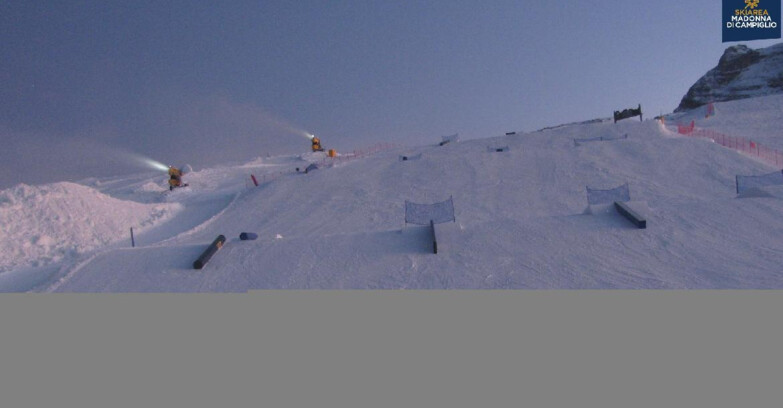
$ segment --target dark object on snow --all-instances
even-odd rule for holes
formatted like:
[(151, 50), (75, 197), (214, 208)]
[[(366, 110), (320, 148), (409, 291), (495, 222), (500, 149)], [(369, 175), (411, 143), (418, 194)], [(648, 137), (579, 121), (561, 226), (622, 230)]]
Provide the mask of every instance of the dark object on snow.
[(258, 238), (257, 234), (253, 233), (246, 232), (242, 232), (239, 236), (240, 240), (254, 240)]
[(510, 136), (510, 135), (514, 135), (517, 133), (515, 132), (509, 132), (505, 133), (505, 135)]
[(221, 249), (226, 239), (224, 235), (219, 235), (209, 246), (193, 264), (194, 269), (202, 269), (204, 266), (212, 257), (219, 249)]
[(320, 168), (314, 163), (313, 163), (308, 166), (307, 167), (304, 172), (307, 173), (312, 170), (314, 170)]
[(173, 191), (174, 188), (187, 187), (190, 185), (186, 183), (187, 184), (182, 184), (178, 186), (171, 186), (170, 184), (170, 191)]
[(399, 161), (405, 161), (416, 160), (421, 159), (422, 155), (422, 153), (419, 153), (415, 155), (400, 155), (399, 157)]
[(617, 201), (613, 203), (615, 207), (618, 212), (625, 217), (640, 229), (646, 229), (646, 220), (642, 216), (638, 214), (631, 208), (627, 204), (622, 202)]
[(433, 220), (430, 221), (430, 226), (432, 234), (433, 244), (433, 253), (436, 254), (438, 253), (437, 241), (435, 229), (435, 224)]
[(643, 119), (641, 105), (639, 104), (638, 108), (634, 109), (634, 108), (625, 109), (622, 111), (614, 111), (614, 123), (620, 120), (636, 116), (639, 116), (641, 122)]

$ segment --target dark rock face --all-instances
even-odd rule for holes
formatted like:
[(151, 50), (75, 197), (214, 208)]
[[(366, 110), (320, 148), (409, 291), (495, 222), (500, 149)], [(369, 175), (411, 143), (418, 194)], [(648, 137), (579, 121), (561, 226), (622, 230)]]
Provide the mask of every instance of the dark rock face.
[(753, 50), (744, 45), (738, 45), (727, 48), (721, 57), (717, 66), (709, 71), (690, 88), (675, 111), (678, 112), (693, 109), (711, 102), (726, 101), (783, 92), (783, 43), (760, 50)]
[(727, 85), (741, 74), (745, 69), (758, 62), (762, 59), (761, 54), (757, 51), (750, 49), (746, 46), (742, 45), (731, 47), (726, 49), (723, 55), (720, 59), (717, 67), (716, 80), (719, 85)]

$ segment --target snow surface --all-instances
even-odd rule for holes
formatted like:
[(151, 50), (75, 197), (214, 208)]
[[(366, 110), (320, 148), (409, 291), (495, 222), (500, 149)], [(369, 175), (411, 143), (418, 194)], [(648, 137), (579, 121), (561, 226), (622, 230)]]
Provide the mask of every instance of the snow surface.
[[(164, 173), (34, 187), (20, 186), (1, 192), (3, 260), (0, 289), (8, 291), (145, 292), (244, 291), (258, 289), (357, 289), (502, 288), (583, 289), (626, 288), (783, 288), (783, 187), (767, 187), (759, 197), (736, 198), (735, 175), (765, 174), (775, 170), (767, 164), (702, 139), (680, 137), (655, 121), (627, 121), (569, 125), (545, 131), (439, 145), (436, 136), (428, 146), (393, 149), (353, 160), (339, 160), (306, 174), (294, 170), (325, 158), (312, 154), (257, 159), (248, 163), (204, 169), (184, 176), (190, 187), (167, 193)], [(759, 127), (759, 111), (781, 104), (780, 96), (716, 103), (716, 116), (703, 121), (719, 131), (760, 128), (768, 145), (783, 144), (772, 130), (783, 125), (780, 115), (765, 114)], [(433, 254), (430, 228), (404, 224), (404, 202), (435, 203), (453, 198), (456, 222), (436, 225), (439, 254)], [(639, 230), (609, 207), (587, 206), (586, 187), (605, 190), (626, 183), (630, 186), (630, 205), (647, 218), (647, 229)], [(220, 233), (228, 237), (224, 246), (202, 270), (193, 270), (192, 263)], [(628, 138), (575, 145), (573, 139), (598, 138), (613, 139), (627, 134)], [(141, 229), (134, 249), (127, 235), (130, 225)], [(258, 233), (257, 241), (239, 241), (240, 232)], [(419, 160), (399, 161), (399, 154), (422, 155)], [(486, 146), (510, 146), (506, 152), (488, 152)], [(249, 175), (253, 173), (262, 184), (254, 188)]]
[(715, 115), (706, 119), (706, 106), (701, 107), (687, 112), (677, 113), (667, 116), (667, 124), (689, 124), (693, 120), (698, 128), (708, 129), (737, 137), (741, 137), (761, 143), (776, 150), (783, 151), (783, 130), (781, 118), (783, 114), (783, 94), (776, 94), (713, 104), (715, 108)]
[(3, 233), (0, 237), (0, 273), (22, 266), (41, 266), (64, 259), (70, 255), (87, 252), (129, 237), (129, 227), (135, 225), (138, 233), (168, 219), (181, 210), (182, 206), (176, 203), (148, 204), (121, 201), (85, 186), (67, 182), (31, 187), (23, 184), (0, 192), (0, 223), (3, 227)]

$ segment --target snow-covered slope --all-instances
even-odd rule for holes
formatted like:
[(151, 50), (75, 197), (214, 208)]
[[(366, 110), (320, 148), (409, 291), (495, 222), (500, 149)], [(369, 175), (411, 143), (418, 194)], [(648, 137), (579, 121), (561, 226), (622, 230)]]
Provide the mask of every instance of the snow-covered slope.
[[(123, 206), (172, 211), (169, 221), (161, 219), (139, 237), (136, 249), (124, 241), (77, 252), (45, 268), (18, 268), (0, 275), (0, 289), (20, 291), (239, 291), (280, 288), (783, 288), (783, 186), (768, 187), (756, 198), (736, 198), (735, 175), (766, 174), (775, 169), (755, 159), (701, 139), (681, 138), (655, 121), (591, 122), (533, 133), (453, 143), (390, 150), (354, 160), (340, 160), (306, 174), (294, 171), (324, 157), (311, 155), (260, 158), (247, 164), (206, 169), (188, 175), (189, 188), (162, 194), (165, 177), (144, 175), (133, 178), (86, 181), (77, 194), (81, 197), (113, 196), (110, 215), (118, 221), (112, 240), (121, 238), (130, 224), (142, 222), (115, 211)], [(453, 197), (457, 222), (437, 225), (439, 254), (433, 254), (429, 228), (404, 224), (404, 200), (432, 204)], [(630, 186), (632, 205), (646, 216), (649, 228), (640, 231), (611, 209), (587, 206), (585, 187), (612, 188), (624, 183)], [(729, 127), (753, 129), (757, 124), (754, 106), (780, 104), (773, 98), (716, 103), (716, 116), (709, 119), (716, 130)], [(203, 270), (192, 270), (192, 263), (218, 234), (226, 235), (228, 241)], [(96, 225), (104, 225), (100, 210), (73, 210), (65, 213)], [(22, 221), (22, 212), (10, 212), (4, 223), (32, 235), (32, 221)], [(783, 118), (770, 116), (759, 133), (783, 126)], [(93, 242), (81, 235), (62, 238), (72, 246)], [(618, 140), (574, 144), (574, 139), (611, 138)], [(64, 219), (63, 215), (34, 228), (53, 228)], [(256, 241), (239, 241), (240, 232), (258, 233)], [(14, 265), (36, 262), (8, 254)], [(54, 205), (41, 191), (32, 194), (47, 205)], [(417, 160), (399, 161), (402, 155), (422, 155)], [(257, 188), (251, 184), (250, 173), (263, 182)], [(507, 146), (509, 151), (499, 152), (487, 148)], [(769, 141), (777, 140), (776, 134), (765, 134)], [(15, 196), (11, 189), (2, 194)]]
[(20, 185), (0, 192), (0, 225), (4, 226), (0, 239), (0, 273), (23, 266), (43, 266), (80, 253), (85, 253), (129, 237), (129, 226), (136, 226), (138, 232), (169, 219), (181, 209), (181, 205), (174, 203), (145, 204), (119, 200), (82, 185), (66, 182), (38, 186)]
[(746, 138), (763, 144), (771, 148), (783, 151), (783, 127), (781, 127), (781, 116), (783, 112), (783, 94), (763, 96), (714, 104), (714, 115), (707, 117), (707, 106), (696, 109), (665, 116), (667, 123), (676, 124), (689, 124), (692, 120), (698, 128), (713, 130), (733, 136)]
[(744, 45), (736, 45), (727, 48), (721, 57), (717, 66), (709, 71), (690, 88), (675, 111), (679, 112), (693, 109), (711, 102), (719, 102), (783, 93), (783, 43), (757, 50), (751, 49)]

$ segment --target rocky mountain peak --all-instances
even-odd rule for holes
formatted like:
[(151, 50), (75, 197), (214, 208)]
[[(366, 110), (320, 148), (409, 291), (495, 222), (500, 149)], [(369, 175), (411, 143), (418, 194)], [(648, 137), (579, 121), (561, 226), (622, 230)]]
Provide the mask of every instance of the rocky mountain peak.
[(737, 45), (728, 47), (720, 58), (717, 66), (709, 71), (690, 88), (675, 111), (678, 112), (693, 109), (711, 102), (718, 102), (766, 95), (783, 92), (783, 43), (759, 50), (754, 50), (744, 45)]

